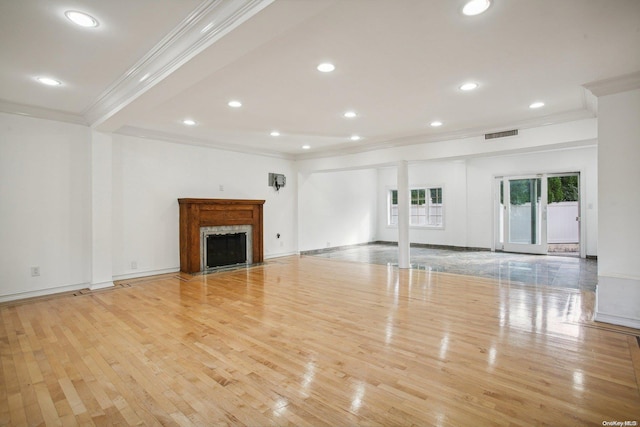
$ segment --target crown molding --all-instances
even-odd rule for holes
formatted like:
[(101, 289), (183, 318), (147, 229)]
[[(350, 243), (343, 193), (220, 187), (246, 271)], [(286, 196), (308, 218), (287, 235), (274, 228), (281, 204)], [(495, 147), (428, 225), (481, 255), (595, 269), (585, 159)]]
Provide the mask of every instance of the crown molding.
[(281, 152), (268, 150), (261, 150), (251, 147), (235, 145), (216, 141), (208, 139), (197, 138), (189, 136), (165, 132), (146, 129), (132, 126), (123, 126), (113, 134), (134, 137), (145, 139), (157, 140), (185, 145), (189, 145), (235, 152), (246, 154), (293, 160), (294, 156), (290, 154), (286, 154)]
[(0, 112), (24, 116), (69, 123), (74, 124), (87, 126), (88, 124), (84, 117), (81, 115), (58, 110), (39, 107), (30, 105), (15, 103), (5, 100), (0, 100)]
[(514, 129), (520, 130), (585, 119), (594, 118), (595, 114), (587, 109), (578, 109), (539, 117), (534, 119), (512, 122), (508, 124), (485, 127), (468, 128), (457, 131), (434, 134), (417, 134), (401, 137), (395, 137), (378, 140), (356, 146), (351, 146), (340, 149), (332, 149), (320, 151), (313, 153), (297, 154), (295, 158), (299, 160), (313, 159), (355, 154), (389, 148), (408, 146), (429, 143), (484, 136), (487, 133), (497, 132)]
[(602, 80), (597, 81), (586, 84), (582, 86), (597, 97), (615, 94), (640, 88), (640, 71), (637, 72)]
[(166, 36), (130, 69), (120, 77), (82, 113), (86, 121), (94, 127), (104, 122), (215, 42), (276, 0), (206, 0)]
[(590, 112), (597, 118), (598, 112), (598, 98), (592, 92), (588, 90), (584, 87), (582, 87), (582, 91), (583, 105), (586, 110)]

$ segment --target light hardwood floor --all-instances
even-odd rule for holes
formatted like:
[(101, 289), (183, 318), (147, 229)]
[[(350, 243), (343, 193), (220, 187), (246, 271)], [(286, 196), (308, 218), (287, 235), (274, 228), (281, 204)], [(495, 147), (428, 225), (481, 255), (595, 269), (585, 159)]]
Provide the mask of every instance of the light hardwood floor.
[(602, 426), (604, 421), (640, 421), (640, 350), (636, 331), (592, 322), (593, 292), (517, 285), (486, 279), (308, 257), (286, 257), (247, 269), (204, 275), (173, 274), (122, 283), (116, 289), (0, 305), (0, 425), (296, 425), (381, 425), (452, 426), (505, 425)]

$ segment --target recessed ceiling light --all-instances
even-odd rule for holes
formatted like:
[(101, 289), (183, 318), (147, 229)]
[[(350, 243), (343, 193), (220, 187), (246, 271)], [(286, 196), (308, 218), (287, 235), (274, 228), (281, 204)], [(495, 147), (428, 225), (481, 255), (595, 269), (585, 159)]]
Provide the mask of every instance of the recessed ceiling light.
[(55, 79), (48, 77), (37, 77), (36, 80), (45, 85), (52, 86), (58, 86), (62, 84), (61, 82)]
[(273, 130), (275, 131), (273, 131), (269, 134), (274, 137), (280, 136), (281, 135), (279, 131)]
[(471, 0), (466, 3), (462, 11), (464, 15), (471, 16), (478, 15), (484, 12), (489, 8), (491, 4), (491, 0)]
[(358, 135), (353, 135), (349, 138), (353, 141), (357, 141), (361, 139), (362, 138)]
[(438, 127), (443, 125), (444, 124), (440, 121), (434, 121), (430, 123), (430, 126), (434, 127)]
[(355, 118), (357, 115), (358, 114), (354, 111), (348, 111), (343, 114), (343, 116), (346, 118)]
[(242, 106), (242, 103), (240, 101), (234, 100), (232, 100), (228, 102), (229, 107), (238, 108)]
[(317, 66), (317, 70), (326, 73), (331, 72), (335, 70), (335, 66), (331, 63), (322, 63)]
[(70, 11), (65, 12), (65, 16), (71, 21), (77, 25), (84, 27), (96, 27), (99, 25), (97, 20), (91, 16), (85, 13), (77, 11), (70, 10)]
[(545, 105), (544, 102), (542, 102), (538, 101), (531, 104), (529, 106), (530, 109), (537, 109), (543, 107)]
[(303, 144), (302, 149), (307, 150), (311, 148), (310, 145), (304, 145)]
[(185, 119), (181, 122), (185, 125), (189, 126), (193, 126), (197, 123), (194, 120), (190, 119)]
[(476, 89), (478, 86), (478, 84), (473, 82), (469, 82), (460, 86), (459, 89), (463, 91), (470, 91)]

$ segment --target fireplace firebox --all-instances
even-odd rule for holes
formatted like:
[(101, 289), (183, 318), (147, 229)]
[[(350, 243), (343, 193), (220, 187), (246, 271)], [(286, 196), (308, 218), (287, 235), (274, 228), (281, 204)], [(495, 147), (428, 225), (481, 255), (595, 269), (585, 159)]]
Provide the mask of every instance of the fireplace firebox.
[(201, 261), (200, 270), (204, 271), (221, 267), (242, 264), (252, 264), (253, 257), (252, 250), (252, 225), (236, 225), (234, 226), (212, 226), (200, 228), (200, 234), (201, 250), (200, 248)]
[(227, 234), (213, 234), (207, 235), (205, 244), (206, 248), (206, 268), (209, 269), (217, 267), (246, 263), (246, 233), (231, 233)]

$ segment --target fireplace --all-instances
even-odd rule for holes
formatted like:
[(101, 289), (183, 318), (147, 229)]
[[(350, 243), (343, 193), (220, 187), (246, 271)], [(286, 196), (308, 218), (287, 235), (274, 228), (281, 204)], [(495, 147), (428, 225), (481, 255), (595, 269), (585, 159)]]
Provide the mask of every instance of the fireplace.
[(226, 226), (204, 227), (200, 228), (201, 236), (200, 240), (201, 244), (200, 252), (201, 256), (201, 271), (204, 271), (226, 266), (242, 264), (252, 264), (252, 225), (243, 225), (241, 226)]
[[(187, 273), (194, 273), (211, 269), (221, 265), (258, 263), (263, 261), (263, 208), (264, 200), (218, 199), (178, 199), (180, 210), (180, 271)], [(225, 243), (227, 249), (233, 255), (226, 255), (218, 254), (218, 260), (210, 261), (207, 255), (208, 250), (206, 242), (211, 239), (211, 247), (222, 246), (221, 240), (236, 240), (235, 244), (229, 241)], [(245, 257), (243, 258), (239, 247), (242, 236), (219, 238), (206, 236), (220, 236), (228, 234), (236, 234), (245, 235)], [(223, 252), (222, 248), (216, 251)]]

